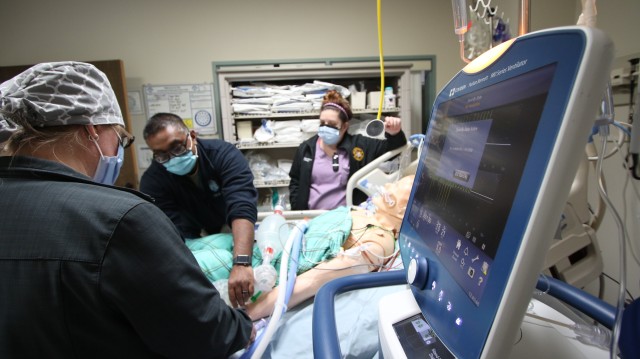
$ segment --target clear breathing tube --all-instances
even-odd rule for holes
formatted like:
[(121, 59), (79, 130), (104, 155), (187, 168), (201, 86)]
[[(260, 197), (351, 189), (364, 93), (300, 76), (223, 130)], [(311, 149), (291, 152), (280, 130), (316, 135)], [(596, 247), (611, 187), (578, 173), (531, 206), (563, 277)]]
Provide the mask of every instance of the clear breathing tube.
[(617, 357), (618, 342), (621, 326), (622, 314), (624, 307), (624, 302), (626, 287), (626, 251), (625, 246), (627, 234), (623, 222), (612, 203), (604, 187), (602, 180), (602, 164), (607, 145), (608, 131), (608, 124), (604, 124), (599, 127), (602, 138), (601, 153), (597, 160), (596, 170), (599, 180), (598, 189), (600, 196), (611, 210), (616, 224), (618, 228), (619, 258), (620, 284), (617, 303), (617, 308), (614, 327), (610, 345), (610, 358), (613, 359)]

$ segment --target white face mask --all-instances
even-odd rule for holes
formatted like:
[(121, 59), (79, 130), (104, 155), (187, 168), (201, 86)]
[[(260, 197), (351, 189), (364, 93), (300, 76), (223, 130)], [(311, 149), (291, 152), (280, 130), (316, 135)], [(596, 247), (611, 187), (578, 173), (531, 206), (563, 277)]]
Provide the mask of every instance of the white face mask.
[(318, 132), (318, 136), (322, 139), (325, 144), (330, 145), (335, 145), (339, 142), (340, 138), (340, 132), (338, 129), (324, 125), (323, 125), (319, 127)]

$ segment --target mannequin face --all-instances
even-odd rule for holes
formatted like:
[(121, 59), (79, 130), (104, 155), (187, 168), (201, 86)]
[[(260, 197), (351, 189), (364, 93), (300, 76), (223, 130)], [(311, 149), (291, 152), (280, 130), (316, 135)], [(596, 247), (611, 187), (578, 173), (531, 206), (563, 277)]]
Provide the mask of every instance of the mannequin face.
[(404, 216), (414, 179), (414, 175), (402, 177), (399, 181), (385, 184), (384, 186), (385, 192), (387, 192), (373, 198), (373, 204), (377, 207), (376, 214), (383, 216), (401, 220)]

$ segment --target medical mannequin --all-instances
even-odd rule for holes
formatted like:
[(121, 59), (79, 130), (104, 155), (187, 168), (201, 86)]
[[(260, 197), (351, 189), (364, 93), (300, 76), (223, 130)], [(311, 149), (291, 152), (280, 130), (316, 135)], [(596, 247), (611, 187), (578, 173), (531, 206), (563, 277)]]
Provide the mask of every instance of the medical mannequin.
[[(336, 256), (297, 276), (293, 292), (288, 304), (288, 308), (292, 308), (303, 301), (314, 296), (319, 288), (327, 282), (333, 279), (349, 275), (365, 273), (377, 270), (389, 262), (394, 256), (395, 241), (399, 232), (413, 182), (414, 176), (410, 175), (403, 178), (396, 182), (386, 184), (382, 192), (371, 199), (376, 211), (361, 208), (355, 209), (350, 213), (352, 221), (351, 231), (343, 245), (344, 251)], [(277, 287), (264, 296), (260, 296), (255, 303), (247, 304), (247, 312), (253, 320), (269, 316), (272, 312), (278, 292)]]

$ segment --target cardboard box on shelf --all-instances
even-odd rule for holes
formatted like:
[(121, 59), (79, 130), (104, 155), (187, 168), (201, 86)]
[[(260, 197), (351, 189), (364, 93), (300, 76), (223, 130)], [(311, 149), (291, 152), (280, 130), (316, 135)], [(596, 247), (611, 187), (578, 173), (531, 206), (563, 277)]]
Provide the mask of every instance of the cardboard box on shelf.
[(251, 121), (237, 121), (236, 124), (236, 128), (237, 132), (238, 140), (248, 140), (253, 138), (252, 123)]
[(380, 105), (380, 100), (381, 92), (379, 91), (372, 91), (368, 93), (367, 100), (367, 108), (372, 109), (378, 109)]
[(355, 110), (360, 109), (365, 109), (366, 107), (366, 92), (355, 92), (351, 93), (351, 108)]

